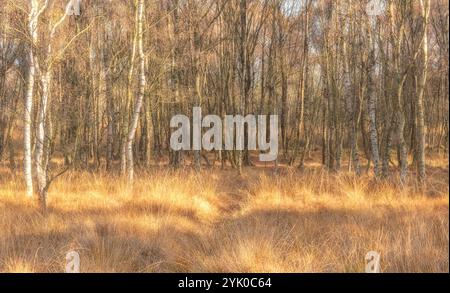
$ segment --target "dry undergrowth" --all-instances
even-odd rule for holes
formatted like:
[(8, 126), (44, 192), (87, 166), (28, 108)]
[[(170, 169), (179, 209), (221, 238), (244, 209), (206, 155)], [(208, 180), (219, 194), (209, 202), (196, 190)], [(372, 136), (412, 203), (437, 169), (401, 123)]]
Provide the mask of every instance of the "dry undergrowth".
[(448, 164), (446, 160), (432, 161), (426, 190), (419, 191), (412, 182), (403, 188), (395, 184), (395, 177), (389, 182), (374, 183), (369, 177), (356, 178), (346, 173), (334, 175), (313, 167), (303, 173), (282, 168), (276, 176), (270, 169), (260, 167), (248, 169), (243, 177), (237, 177), (233, 170), (207, 169), (198, 175), (187, 171), (176, 172), (160, 169), (139, 178), (133, 190), (116, 177), (76, 172), (66, 174), (52, 185), (49, 195), (49, 214), (44, 218), (37, 212), (35, 202), (23, 197), (22, 177), (9, 175), (5, 169), (0, 169), (0, 272), (63, 272), (65, 264), (65, 253), (70, 250), (77, 250), (81, 257), (81, 271), (86, 272), (364, 272), (364, 255), (371, 250), (380, 251), (382, 272), (449, 272), (449, 213)]

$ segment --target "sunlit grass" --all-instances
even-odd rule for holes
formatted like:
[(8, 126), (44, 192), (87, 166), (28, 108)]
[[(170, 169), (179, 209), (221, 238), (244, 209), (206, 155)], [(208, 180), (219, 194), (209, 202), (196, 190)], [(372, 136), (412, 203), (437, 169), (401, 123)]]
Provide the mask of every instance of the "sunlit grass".
[(45, 218), (38, 213), (35, 200), (25, 199), (22, 177), (9, 175), (0, 178), (0, 272), (64, 272), (65, 254), (70, 250), (77, 250), (81, 257), (81, 272), (364, 272), (364, 255), (371, 250), (380, 251), (382, 272), (449, 272), (449, 230), (448, 163), (442, 159), (440, 165), (435, 159), (428, 183), (423, 190), (412, 182), (405, 186), (399, 186), (394, 177), (387, 181), (375, 182), (370, 174), (357, 178), (345, 172), (333, 174), (315, 167), (303, 172), (284, 168), (276, 175), (271, 170), (250, 168), (239, 178), (233, 170), (206, 169), (199, 174), (189, 171), (171, 171), (163, 169), (139, 176), (133, 188), (116, 176), (78, 172), (67, 173), (52, 185), (49, 195), (49, 213)]

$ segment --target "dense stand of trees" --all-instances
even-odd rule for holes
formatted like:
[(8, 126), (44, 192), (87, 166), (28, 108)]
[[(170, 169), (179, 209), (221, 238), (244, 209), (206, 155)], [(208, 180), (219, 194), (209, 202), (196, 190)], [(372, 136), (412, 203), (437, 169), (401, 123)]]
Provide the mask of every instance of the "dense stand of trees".
[[(381, 179), (398, 169), (402, 183), (408, 179), (408, 170), (415, 170), (420, 183), (426, 179), (426, 154), (432, 151), (449, 153), (448, 67), (449, 31), (447, 0), (388, 0), (380, 16), (371, 16), (366, 13), (367, 1), (351, 0), (123, 0), (103, 1), (81, 0), (81, 15), (73, 14), (73, 1), (39, 0), (1, 0), (0, 6), (0, 160), (8, 160), (11, 170), (20, 169), (16, 154), (23, 155), (23, 171), (29, 197), (36, 192), (44, 210), (47, 191), (53, 178), (70, 168), (120, 172), (132, 181), (135, 167), (150, 168), (168, 156), (170, 165), (177, 168), (186, 163), (186, 157), (198, 171), (204, 163), (210, 165), (212, 156), (200, 151), (186, 152), (169, 149), (170, 119), (174, 114), (191, 114), (193, 106), (201, 106), (204, 113), (221, 115), (230, 114), (278, 114), (280, 118), (280, 160), (302, 168), (313, 150), (321, 150), (323, 166), (337, 173), (344, 164), (357, 175), (373, 166), (374, 176)], [(242, 166), (253, 165), (248, 151), (214, 151), (214, 159), (242, 171)], [(23, 133), (23, 153), (13, 146), (14, 133)], [(51, 167), (51, 161), (57, 155), (64, 157), (64, 167)]]

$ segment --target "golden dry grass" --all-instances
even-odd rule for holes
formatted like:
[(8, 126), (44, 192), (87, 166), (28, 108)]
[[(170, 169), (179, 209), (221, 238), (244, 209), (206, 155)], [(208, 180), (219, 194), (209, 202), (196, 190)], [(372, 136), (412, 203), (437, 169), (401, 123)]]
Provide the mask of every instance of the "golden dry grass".
[(364, 255), (372, 249), (381, 253), (381, 267), (383, 272), (449, 272), (449, 210), (448, 163), (444, 159), (430, 161), (429, 181), (425, 190), (419, 191), (412, 183), (404, 187), (396, 186), (394, 177), (391, 182), (375, 183), (368, 177), (357, 178), (345, 173), (335, 175), (313, 168), (301, 173), (283, 168), (277, 176), (270, 170), (261, 167), (248, 169), (243, 177), (237, 177), (233, 170), (207, 169), (198, 175), (187, 171), (156, 170), (138, 179), (133, 190), (117, 177), (77, 172), (66, 174), (52, 185), (49, 195), (49, 213), (45, 218), (37, 212), (36, 203), (23, 197), (22, 177), (9, 175), (4, 168), (0, 171), (0, 272), (64, 272), (66, 251), (75, 250), (81, 254), (81, 272), (364, 272)]

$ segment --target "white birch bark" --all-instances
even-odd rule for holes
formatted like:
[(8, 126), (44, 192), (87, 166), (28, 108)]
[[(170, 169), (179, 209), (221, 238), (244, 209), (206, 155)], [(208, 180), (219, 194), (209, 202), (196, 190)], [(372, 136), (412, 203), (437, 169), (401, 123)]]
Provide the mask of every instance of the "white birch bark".
[(45, 192), (47, 185), (47, 160), (44, 159), (44, 149), (46, 137), (46, 119), (48, 106), (48, 102), (50, 87), (49, 89), (51, 76), (50, 71), (46, 71), (41, 77), (41, 81), (42, 93), (40, 101), (38, 114), (37, 119), (36, 139), (35, 162), (37, 184), (39, 195), (39, 201), (41, 209), (45, 209), (46, 205), (46, 196)]
[(372, 37), (372, 30), (375, 30), (377, 26), (377, 19), (371, 19), (369, 26), (368, 33), (370, 48), (369, 54), (367, 62), (367, 92), (368, 100), (367, 104), (369, 120), (369, 132), (372, 158), (374, 165), (374, 172), (376, 178), (380, 177), (381, 173), (380, 159), (377, 126), (376, 118), (377, 104), (377, 98), (375, 90), (374, 78), (376, 61), (375, 54), (375, 46), (374, 41)]
[(428, 60), (428, 36), (427, 32), (429, 19), (430, 4), (430, 0), (420, 0), (421, 11), (423, 19), (423, 27), (422, 56), (422, 74), (419, 85), (419, 93), (417, 97), (417, 147), (416, 145), (417, 153), (417, 164), (419, 177), (419, 181), (422, 182), (424, 181), (426, 176), (425, 169), (425, 124), (424, 101), (424, 94), (426, 83), (427, 78)]
[(48, 0), (45, 1), (41, 8), (38, 0), (29, 0), (30, 6), (30, 10), (28, 22), (28, 31), (30, 35), (31, 42), (29, 48), (29, 70), (27, 80), (27, 87), (24, 104), (24, 133), (23, 137), (24, 147), (24, 174), (26, 189), (26, 194), (29, 198), (33, 196), (32, 164), (31, 130), (33, 103), (34, 87), (36, 71), (37, 61), (35, 58), (34, 49), (38, 39), (38, 21), (40, 16), (46, 8), (48, 4)]
[[(64, 13), (61, 17), (51, 28), (49, 36), (49, 40), (46, 48), (44, 65), (42, 70), (36, 61), (36, 68), (40, 76), (42, 92), (40, 100), (36, 124), (36, 138), (35, 161), (36, 175), (39, 200), (41, 211), (45, 213), (46, 209), (46, 204), (47, 190), (49, 186), (47, 170), (48, 164), (48, 158), (46, 158), (47, 151), (45, 148), (49, 146), (46, 142), (48, 136), (46, 123), (50, 93), (50, 89), (52, 76), (52, 44), (51, 42), (55, 35), (57, 28), (63, 23), (67, 16), (71, 2), (69, 0)], [(46, 8), (46, 4), (41, 10), (42, 11)]]
[(37, 26), (38, 12), (37, 1), (30, 0), (31, 8), (28, 25), (29, 33), (31, 37), (31, 43), (29, 47), (29, 68), (27, 82), (27, 87), (24, 104), (24, 132), (23, 136), (24, 142), (24, 175), (26, 187), (26, 195), (29, 197), (33, 197), (32, 165), (31, 154), (31, 118), (33, 106), (33, 99), (35, 76), (36, 68), (35, 70), (34, 50), (34, 46), (37, 40)]
[(132, 89), (134, 70), (135, 61), (136, 57), (138, 32), (136, 28), (139, 22), (138, 17), (139, 12), (137, 8), (134, 19), (135, 21), (135, 27), (134, 25), (135, 31), (133, 37), (132, 51), (130, 61), (130, 67), (128, 72), (127, 83), (127, 94), (124, 106), (122, 124), (123, 122), (123, 129), (121, 151), (121, 158), (120, 163), (121, 175), (125, 175), (127, 168), (127, 146), (129, 126), (129, 108), (131, 103), (132, 95)]
[(380, 175), (381, 168), (380, 167), (380, 159), (378, 143), (378, 138), (376, 118), (376, 108), (377, 100), (375, 90), (373, 83), (373, 75), (375, 63), (374, 55), (371, 51), (368, 63), (369, 63), (367, 81), (368, 108), (369, 124), (370, 142), (371, 146), (372, 158), (374, 164), (374, 168), (375, 176), (378, 178)]
[(139, 65), (139, 91), (132, 117), (128, 134), (127, 139), (126, 154), (127, 152), (127, 161), (128, 179), (131, 184), (134, 179), (134, 173), (133, 150), (133, 144), (138, 123), (138, 121), (143, 102), (145, 91), (146, 82), (145, 69), (145, 59), (143, 45), (143, 31), (144, 5), (144, 0), (138, 0), (138, 32), (137, 39), (138, 43)]

